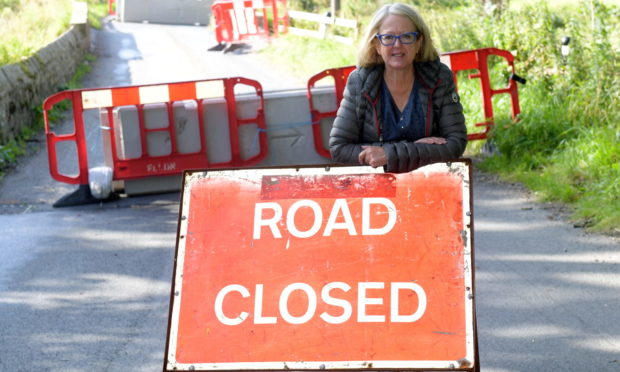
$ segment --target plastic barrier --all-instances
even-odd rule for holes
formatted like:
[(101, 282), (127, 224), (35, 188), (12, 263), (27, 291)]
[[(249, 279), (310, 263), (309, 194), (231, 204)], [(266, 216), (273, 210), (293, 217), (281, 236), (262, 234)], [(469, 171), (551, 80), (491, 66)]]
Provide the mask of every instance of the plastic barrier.
[(116, 4), (116, 0), (108, 0), (108, 14), (111, 15), (116, 15), (116, 7), (115, 9)]
[[(75, 205), (98, 201), (94, 196), (108, 195), (110, 189), (123, 190), (128, 195), (178, 190), (178, 176), (183, 170), (201, 168), (235, 168), (253, 166), (282, 166), (331, 164), (328, 146), (330, 131), (345, 89), (347, 78), (355, 66), (348, 66), (324, 71), (311, 77), (304, 89), (268, 92), (264, 95), (259, 82), (240, 77), (151, 85), (62, 91), (50, 97), (43, 104), (47, 137), (50, 172), (53, 178), (61, 182), (80, 185), (76, 192), (58, 201), (55, 206)], [(512, 100), (514, 118), (519, 112), (516, 82), (521, 79), (513, 73), (508, 89), (490, 89), (487, 59), (489, 55), (502, 55), (513, 67), (513, 60), (508, 52), (490, 49), (448, 53), (443, 56), (454, 70), (479, 69), (480, 73), (469, 76), (480, 77), (487, 121), (476, 125), (486, 127), (485, 132), (468, 134), (470, 140), (485, 138), (493, 124), (492, 95), (508, 92)], [(48, 111), (60, 101), (70, 101), (72, 109), (74, 126), (71, 133), (58, 134), (50, 129)], [(100, 135), (103, 145), (103, 168), (93, 140)], [(236, 86), (240, 87), (251, 93), (236, 95)], [(65, 154), (66, 146), (75, 152), (58, 159), (59, 154)], [(84, 126), (97, 123), (97, 118), (100, 126), (87, 131)], [(100, 183), (119, 181), (112, 185)], [(333, 85), (323, 83), (333, 79)]]
[[(517, 82), (526, 83), (524, 79), (515, 74), (514, 65), (514, 57), (510, 52), (494, 48), (486, 48), (473, 50), (449, 52), (441, 55), (442, 62), (446, 63), (455, 74), (455, 84), (457, 84), (456, 72), (464, 70), (476, 69), (480, 72), (468, 76), (472, 78), (480, 78), (484, 113), (486, 118), (485, 122), (474, 124), (478, 127), (485, 126), (484, 132), (468, 134), (468, 140), (486, 139), (489, 132), (494, 124), (492, 97), (497, 94), (509, 94), (511, 98), (512, 112), (512, 118), (515, 119), (520, 112), (517, 87)], [(343, 93), (348, 75), (356, 67), (350, 66), (325, 70), (311, 77), (308, 82), (308, 98), (312, 113), (313, 122), (331, 118), (335, 118)], [(335, 81), (335, 91), (338, 102), (336, 107), (333, 111), (325, 112), (319, 112), (313, 108), (313, 96), (312, 89), (316, 82), (328, 76), (333, 76)], [(488, 59), (489, 55), (496, 55), (506, 59), (512, 71), (508, 87), (501, 89), (492, 89), (491, 87), (488, 69)], [(315, 144), (317, 151), (324, 156), (329, 157), (327, 142), (320, 132), (316, 132), (321, 128), (315, 128)]]
[[(308, 80), (307, 87), (307, 94), (313, 124), (322, 124), (322, 120), (331, 120), (335, 119), (337, 110), (343, 97), (344, 88), (349, 75), (355, 68), (354, 66), (345, 67), (325, 70), (313, 76)], [(330, 77), (334, 79), (334, 90), (335, 104), (332, 110), (326, 111), (319, 111), (315, 101), (317, 97), (313, 93), (317, 82)], [(330, 153), (325, 139), (326, 137), (322, 131), (323, 125), (313, 125), (314, 142), (317, 153), (325, 157), (330, 157)], [(329, 133), (326, 134), (328, 139)], [(331, 124), (327, 127), (331, 128)]]
[(271, 11), (272, 29), (274, 36), (278, 36), (279, 32), (286, 32), (288, 28), (288, 19), (285, 0), (215, 0), (211, 8), (215, 21), (215, 35), (218, 43), (229, 43), (238, 42), (255, 37), (269, 38), (270, 32), (268, 12)]
[[(515, 74), (514, 61), (514, 57), (510, 52), (495, 48), (484, 48), (480, 49), (442, 53), (442, 62), (446, 63), (455, 74), (455, 84), (457, 84), (456, 75), (457, 71), (470, 70), (477, 70), (480, 72), (469, 75), (469, 79), (480, 78), (482, 94), (483, 106), (485, 118), (484, 122), (475, 124), (476, 127), (485, 127), (484, 132), (472, 133), (468, 135), (468, 140), (486, 139), (489, 132), (494, 124), (493, 104), (492, 101), (493, 96), (499, 94), (509, 94), (511, 99), (512, 113), (512, 118), (515, 119), (520, 112), (517, 87), (517, 82), (526, 83), (524, 79)], [(491, 86), (488, 68), (488, 60), (489, 56), (497, 56), (505, 58), (512, 71), (507, 87), (500, 89), (492, 89)]]
[[(216, 79), (166, 84), (63, 91), (47, 98), (43, 106), (50, 172), (54, 179), (61, 182), (80, 185), (79, 193), (87, 194), (89, 179), (84, 110), (99, 109), (104, 146), (106, 165), (113, 168), (113, 180), (125, 180), (137, 178), (180, 174), (184, 169), (246, 167), (260, 162), (267, 154), (267, 145), (263, 93), (260, 82), (235, 76), (234, 78)], [(57, 134), (52, 131), (49, 121), (49, 112), (58, 102), (69, 100), (72, 105), (74, 128), (73, 133)], [(60, 172), (57, 154), (57, 145), (67, 141), (76, 148), (78, 174), (73, 176)], [(237, 85), (253, 88), (253, 100), (245, 104), (245, 111), (254, 113), (241, 118), (235, 91)], [(55, 206), (83, 204), (84, 200), (72, 201), (80, 195), (74, 195), (60, 200)], [(253, 144), (242, 148), (240, 141), (242, 137)], [(209, 142), (206, 136), (210, 133), (214, 135)], [(207, 104), (211, 105), (209, 111), (204, 108)], [(209, 149), (208, 143), (218, 149)]]

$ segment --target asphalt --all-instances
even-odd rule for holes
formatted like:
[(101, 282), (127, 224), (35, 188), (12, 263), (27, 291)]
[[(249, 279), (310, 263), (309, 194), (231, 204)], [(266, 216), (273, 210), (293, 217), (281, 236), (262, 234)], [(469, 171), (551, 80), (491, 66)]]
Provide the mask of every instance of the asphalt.
[[(70, 208), (53, 208), (51, 204), (76, 187), (53, 181), (49, 175), (44, 139), (32, 143), (33, 152), (0, 184), (0, 371), (156, 371), (162, 369), (178, 213), (178, 193), (121, 198), (117, 201)], [(555, 206), (534, 202), (534, 196), (517, 185), (507, 184), (474, 170), (474, 226), (478, 338), (481, 364), (483, 372), (546, 371), (620, 371), (620, 241), (616, 238), (590, 234), (573, 226)], [(285, 73), (255, 52), (260, 45), (242, 48), (235, 53), (206, 52), (215, 42), (211, 31), (202, 27), (108, 22), (94, 37), (94, 51), (98, 57), (84, 83), (85, 87), (97, 87), (168, 82), (240, 75), (261, 81), (266, 91), (302, 87), (304, 82)], [(89, 118), (90, 144), (98, 143), (96, 118)], [(101, 155), (94, 154), (90, 164), (101, 162)], [(60, 161), (70, 162), (70, 154)]]

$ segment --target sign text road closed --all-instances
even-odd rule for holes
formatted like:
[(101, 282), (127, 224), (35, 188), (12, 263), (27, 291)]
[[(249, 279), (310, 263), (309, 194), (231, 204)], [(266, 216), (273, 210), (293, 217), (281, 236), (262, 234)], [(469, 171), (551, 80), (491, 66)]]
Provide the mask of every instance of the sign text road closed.
[(474, 368), (474, 322), (469, 163), (457, 162), (430, 166), (407, 174), (383, 174), (369, 168), (320, 168), (242, 170), (185, 173), (170, 321), (165, 368), (169, 370), (379, 369)]

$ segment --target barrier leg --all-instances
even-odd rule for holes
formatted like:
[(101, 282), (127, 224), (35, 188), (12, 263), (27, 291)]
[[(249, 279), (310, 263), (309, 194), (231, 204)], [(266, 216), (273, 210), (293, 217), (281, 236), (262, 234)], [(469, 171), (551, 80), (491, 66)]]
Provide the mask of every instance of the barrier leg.
[(227, 44), (225, 43), (219, 43), (214, 46), (209, 48), (208, 47), (208, 51), (220, 51), (224, 50), (227, 46)]

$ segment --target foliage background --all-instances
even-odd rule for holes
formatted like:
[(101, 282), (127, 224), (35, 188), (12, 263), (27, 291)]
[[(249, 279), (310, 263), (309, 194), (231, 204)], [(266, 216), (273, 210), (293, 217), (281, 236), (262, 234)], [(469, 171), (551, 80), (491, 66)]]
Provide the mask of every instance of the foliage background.
[[(620, 232), (620, 14), (618, 6), (604, 4), (595, 0), (575, 2), (552, 8), (546, 3), (526, 4), (515, 10), (510, 9), (489, 11), (474, 6), (442, 12), (432, 11), (430, 16), (435, 28), (438, 42), (444, 50), (469, 49), (492, 46), (511, 51), (517, 57), (517, 72), (529, 79), (527, 85), (519, 87), (522, 112), (519, 121), (515, 123), (505, 117), (499, 117), (491, 139), (500, 154), (485, 159), (480, 167), (499, 173), (508, 179), (523, 182), (545, 200), (565, 202), (574, 206), (574, 217), (580, 224), (600, 230)], [(566, 36), (570, 37), (570, 52), (567, 57), (561, 54), (561, 41)], [(463, 15), (458, 23), (448, 21), (458, 15)]]
[[(28, 57), (41, 48), (54, 40), (69, 28), (73, 0), (0, 0), (0, 66), (17, 62)], [(107, 11), (107, 0), (82, 0), (88, 3), (89, 13), (89, 23), (96, 28), (101, 25), (100, 19)]]

